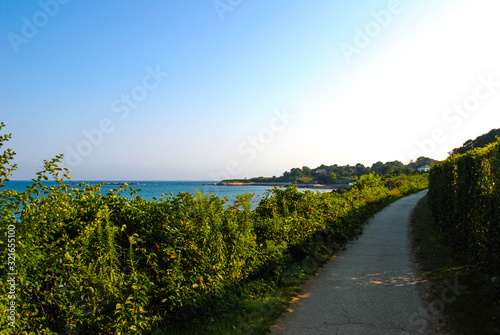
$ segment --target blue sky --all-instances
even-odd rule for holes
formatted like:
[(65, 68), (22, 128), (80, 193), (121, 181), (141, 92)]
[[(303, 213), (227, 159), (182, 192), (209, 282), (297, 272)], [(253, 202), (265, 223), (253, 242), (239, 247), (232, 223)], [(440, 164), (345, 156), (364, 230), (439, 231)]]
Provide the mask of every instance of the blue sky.
[(31, 179), (46, 160), (60, 153), (67, 155), (63, 165), (71, 169), (73, 180), (204, 180), (278, 175), (291, 168), (306, 165), (313, 168), (322, 164), (371, 164), (377, 161), (401, 160), (405, 163), (422, 155), (443, 160), (451, 149), (500, 125), (500, 46), (496, 42), (500, 24), (495, 16), (499, 6), (496, 1), (355, 1), (228, 1), (101, 1), (42, 0), (1, 2), (0, 10), (0, 119), (14, 138), (8, 145), (16, 151), (19, 168), (12, 179)]

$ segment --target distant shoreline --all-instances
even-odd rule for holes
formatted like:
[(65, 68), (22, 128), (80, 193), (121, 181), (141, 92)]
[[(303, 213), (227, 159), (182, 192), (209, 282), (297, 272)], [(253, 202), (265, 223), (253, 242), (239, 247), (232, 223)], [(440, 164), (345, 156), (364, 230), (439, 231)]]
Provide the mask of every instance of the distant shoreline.
[(340, 189), (345, 188), (349, 186), (348, 184), (336, 184), (332, 185), (314, 184), (297, 184), (281, 182), (272, 183), (264, 182), (227, 182), (223, 181), (215, 185), (222, 186), (270, 186), (283, 187), (296, 186), (299, 188), (323, 189)]

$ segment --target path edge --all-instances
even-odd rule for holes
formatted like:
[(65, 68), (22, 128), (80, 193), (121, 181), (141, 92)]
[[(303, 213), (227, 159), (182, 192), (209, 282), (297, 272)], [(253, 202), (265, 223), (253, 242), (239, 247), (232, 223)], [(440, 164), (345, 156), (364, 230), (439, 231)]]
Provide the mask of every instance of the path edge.
[(426, 189), (418, 193), (426, 192), (424, 196), (418, 201), (410, 213), (407, 224), (408, 225), (407, 234), (410, 244), (410, 260), (412, 265), (412, 269), (416, 276), (416, 284), (417, 292), (421, 302), (422, 306), (427, 314), (430, 318), (426, 319), (428, 323), (429, 334), (441, 334), (437, 332), (438, 320), (443, 316), (430, 304), (428, 297), (431, 284), (429, 280), (423, 279), (423, 272), (420, 264), (417, 260), (416, 254), (419, 248), (414, 244), (413, 223), (414, 213), (419, 204), (426, 198), (428, 189)]

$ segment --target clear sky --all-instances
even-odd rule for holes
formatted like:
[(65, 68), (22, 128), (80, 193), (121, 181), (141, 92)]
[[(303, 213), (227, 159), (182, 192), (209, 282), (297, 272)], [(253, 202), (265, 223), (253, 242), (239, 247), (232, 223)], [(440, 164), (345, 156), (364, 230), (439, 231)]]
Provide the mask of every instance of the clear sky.
[(409, 1), (348, 0), (283, 1), (245, 0), (124, 1), (25, 0), (0, 2), (0, 119), (14, 138), (8, 145), (16, 151), (19, 168), (12, 179), (31, 179), (46, 160), (62, 152), (66, 155), (65, 163), (75, 180), (205, 180), (278, 175), (293, 167), (361, 163), (369, 166), (377, 161), (399, 160), (405, 163), (422, 155), (443, 160), (450, 150), (500, 125), (500, 45), (498, 41), (500, 5), (497, 0)]

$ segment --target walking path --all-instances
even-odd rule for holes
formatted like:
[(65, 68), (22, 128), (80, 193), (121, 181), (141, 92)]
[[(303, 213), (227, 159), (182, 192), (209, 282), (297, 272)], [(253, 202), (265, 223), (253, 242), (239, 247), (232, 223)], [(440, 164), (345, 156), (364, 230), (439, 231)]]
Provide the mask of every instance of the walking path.
[(411, 211), (427, 191), (423, 191), (398, 200), (380, 212), (364, 227), (363, 233), (358, 240), (349, 243), (346, 250), (338, 253), (306, 286), (298, 298), (289, 308), (289, 312), (284, 315), (273, 328), (272, 335), (306, 335), (340, 334), (372, 335), (377, 334), (391, 335), (426, 334), (432, 333), (432, 327), (424, 320), (418, 319), (417, 315), (422, 315), (424, 305), (420, 300), (416, 284), (416, 277), (411, 257), (410, 242), (408, 234), (408, 225)]

